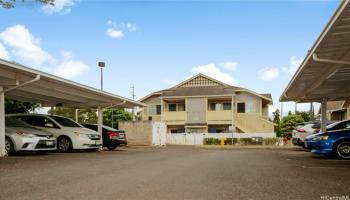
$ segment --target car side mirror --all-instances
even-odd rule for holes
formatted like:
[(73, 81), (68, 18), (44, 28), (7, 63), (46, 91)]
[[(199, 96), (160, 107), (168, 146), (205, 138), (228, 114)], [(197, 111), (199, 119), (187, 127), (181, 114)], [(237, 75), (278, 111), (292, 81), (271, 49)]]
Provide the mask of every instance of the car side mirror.
[(54, 125), (51, 123), (46, 123), (45, 126), (47, 128), (54, 128)]

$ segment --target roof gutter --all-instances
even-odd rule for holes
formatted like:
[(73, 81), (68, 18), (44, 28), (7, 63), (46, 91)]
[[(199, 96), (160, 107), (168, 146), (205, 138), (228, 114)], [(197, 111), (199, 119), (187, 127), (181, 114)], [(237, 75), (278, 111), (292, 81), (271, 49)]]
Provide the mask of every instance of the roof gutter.
[(315, 52), (313, 55), (313, 60), (316, 62), (330, 64), (335, 64), (350, 65), (350, 61), (346, 61), (338, 60), (327, 59), (319, 58), (317, 54)]

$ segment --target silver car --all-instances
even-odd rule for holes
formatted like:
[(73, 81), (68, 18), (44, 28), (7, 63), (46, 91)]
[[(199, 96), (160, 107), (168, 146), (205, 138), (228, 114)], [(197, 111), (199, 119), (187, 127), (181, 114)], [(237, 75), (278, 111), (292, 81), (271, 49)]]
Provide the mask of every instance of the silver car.
[(56, 150), (56, 140), (51, 133), (50, 133), (34, 128), (22, 121), (11, 117), (6, 117), (5, 120), (5, 150), (7, 155), (11, 155), (17, 152), (22, 151), (26, 151), (42, 153), (46, 153), (47, 151), (51, 151)]

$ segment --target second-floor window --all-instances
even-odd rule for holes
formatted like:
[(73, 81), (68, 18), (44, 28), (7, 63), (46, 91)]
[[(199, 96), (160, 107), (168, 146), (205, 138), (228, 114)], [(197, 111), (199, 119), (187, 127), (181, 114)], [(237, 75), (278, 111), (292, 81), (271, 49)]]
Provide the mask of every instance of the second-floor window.
[(242, 103), (237, 103), (237, 112), (240, 113), (251, 113), (255, 112), (255, 107), (254, 102), (240, 102)]
[(168, 111), (171, 112), (176, 112), (177, 110), (176, 106), (177, 108), (177, 104), (168, 104)]
[(150, 105), (149, 108), (149, 115), (160, 115), (161, 113), (161, 105)]
[(208, 111), (216, 111), (227, 110), (231, 110), (232, 106), (231, 106), (232, 104), (228, 102), (226, 103), (209, 103), (208, 109), (210, 110)]

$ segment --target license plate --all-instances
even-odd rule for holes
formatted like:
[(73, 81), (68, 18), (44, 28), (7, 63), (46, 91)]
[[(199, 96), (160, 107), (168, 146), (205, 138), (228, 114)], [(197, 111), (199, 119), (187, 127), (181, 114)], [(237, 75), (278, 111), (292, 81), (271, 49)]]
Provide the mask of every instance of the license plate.
[(54, 144), (54, 142), (52, 141), (46, 141), (46, 145), (49, 146), (53, 146)]

